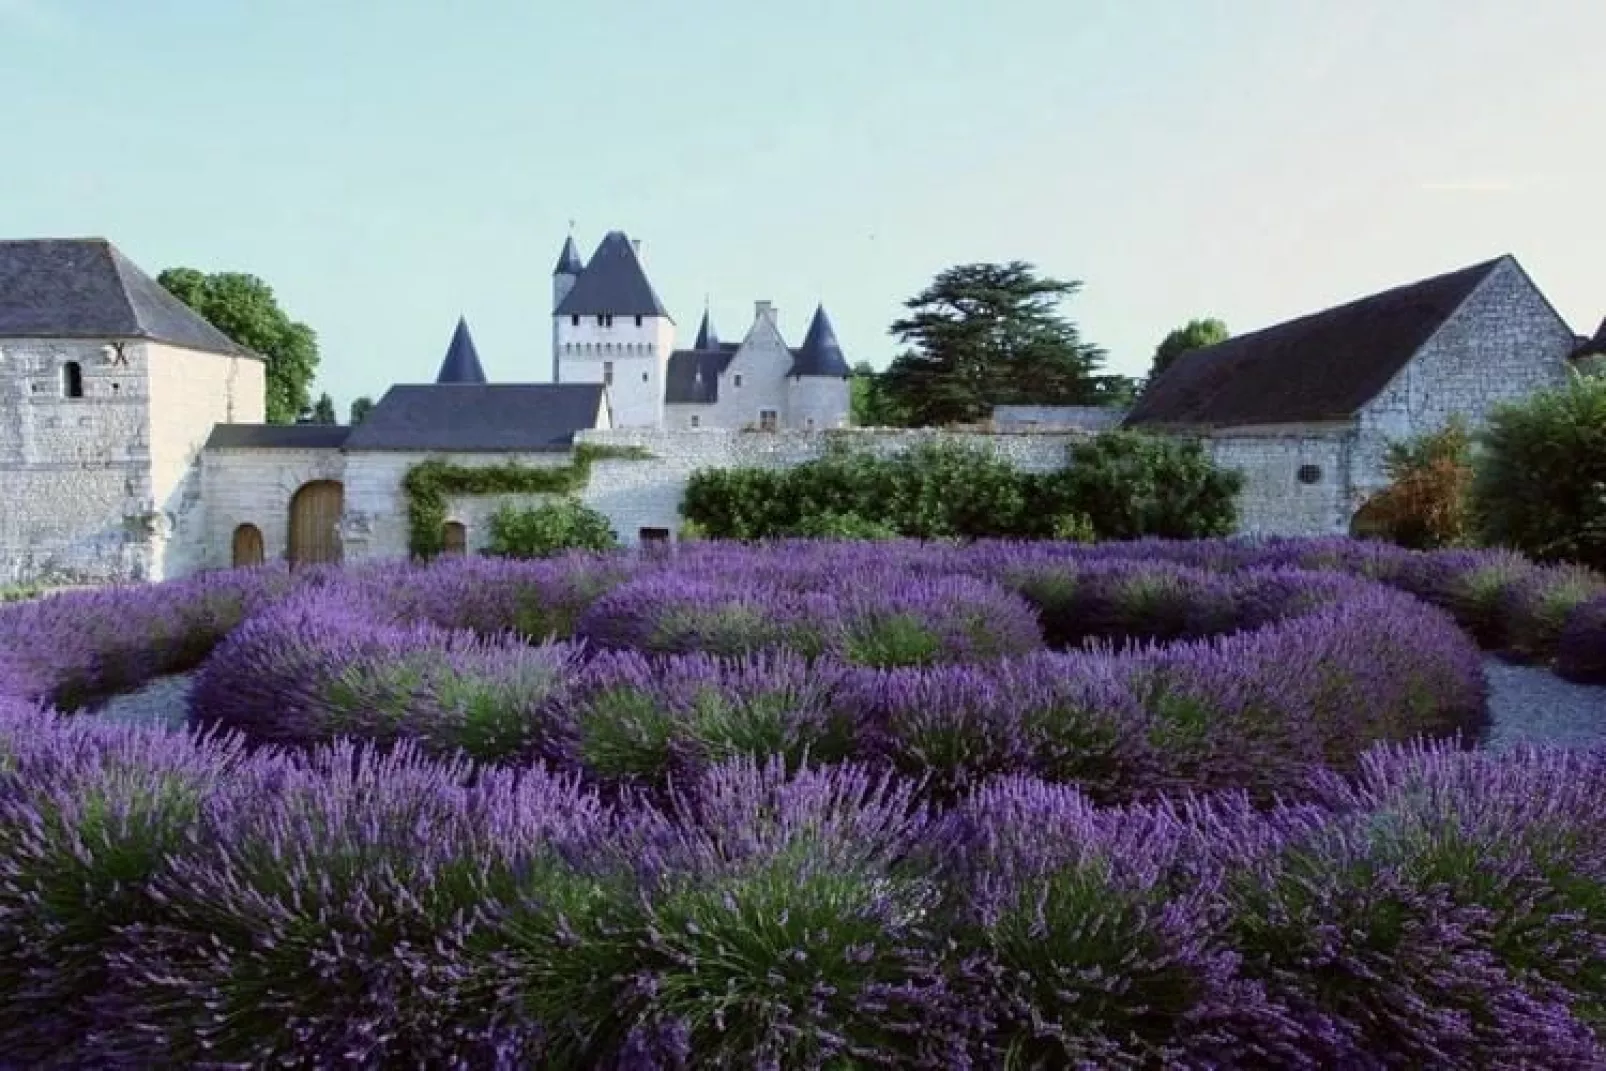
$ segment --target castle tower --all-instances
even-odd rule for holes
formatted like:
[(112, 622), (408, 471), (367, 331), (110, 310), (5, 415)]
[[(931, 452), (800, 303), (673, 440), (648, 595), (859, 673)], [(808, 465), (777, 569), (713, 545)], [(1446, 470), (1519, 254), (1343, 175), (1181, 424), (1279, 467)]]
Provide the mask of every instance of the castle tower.
[(641, 263), (639, 245), (621, 231), (608, 232), (554, 309), (554, 345), (557, 380), (566, 383), (601, 383), (607, 388), (615, 427), (663, 427), (664, 393), (668, 360), (674, 348), (674, 323), (648, 280)]
[(850, 368), (824, 308), (821, 304), (816, 309), (802, 345), (795, 351), (792, 366), (788, 374), (788, 426), (803, 429), (846, 427), (851, 409)]
[(552, 382), (560, 383), (559, 336), (556, 311), (573, 288), (584, 269), (571, 233), (566, 239), (553, 273), (553, 292), (552, 307), (554, 316), (552, 338)]
[(460, 318), (437, 375), (437, 384), (483, 384), (487, 381), (465, 318)]

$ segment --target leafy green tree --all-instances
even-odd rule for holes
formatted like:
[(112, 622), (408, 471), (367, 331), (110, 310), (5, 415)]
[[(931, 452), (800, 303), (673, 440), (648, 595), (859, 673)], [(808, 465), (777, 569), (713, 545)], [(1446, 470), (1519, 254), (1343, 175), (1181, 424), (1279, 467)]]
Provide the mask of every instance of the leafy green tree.
[(355, 426), (361, 423), (369, 414), (376, 404), (370, 396), (359, 396), (352, 401), (349, 408), (349, 425)]
[(1481, 437), (1482, 450), (1474, 455), (1473, 521), (1486, 544), (1511, 547), (1534, 557), (1552, 561), (1568, 560), (1606, 570), (1606, 377), (1575, 375), (1568, 384), (1494, 410)]
[(1040, 277), (1028, 262), (962, 264), (941, 272), (927, 288), (904, 303), (910, 314), (892, 323), (889, 333), (913, 348), (896, 358), (881, 380), (890, 399), (914, 426), (977, 422), (997, 404), (1102, 404), (1111, 394), (1097, 372), (1105, 357), (1103, 350), (1082, 340), (1077, 326), (1059, 313), (1059, 305), (1080, 291), (1080, 282)]
[(1170, 332), (1159, 345), (1154, 354), (1148, 379), (1150, 384), (1174, 364), (1176, 360), (1186, 352), (1211, 346), (1227, 340), (1231, 336), (1226, 324), (1218, 319), (1192, 319), (1185, 325)]
[(902, 425), (903, 421), (887, 390), (883, 375), (876, 372), (869, 362), (861, 361), (854, 366), (852, 379), (850, 383), (850, 412), (852, 425), (860, 427), (893, 427)]
[(491, 536), (487, 550), (490, 555), (519, 558), (549, 557), (569, 550), (609, 550), (619, 544), (606, 516), (571, 496), (530, 509), (522, 509), (510, 504), (500, 508), (491, 520)]
[(303, 413), (303, 420), (308, 423), (333, 425), (338, 423), (338, 418), (332, 397), (326, 392), (320, 394), (317, 400)]
[(261, 355), (266, 361), (266, 415), (269, 423), (292, 424), (309, 407), (311, 383), (320, 364), (316, 335), (309, 326), (291, 320), (280, 307), (272, 289), (258, 277), (240, 273), (205, 273), (181, 266), (161, 272), (157, 282), (236, 343)]

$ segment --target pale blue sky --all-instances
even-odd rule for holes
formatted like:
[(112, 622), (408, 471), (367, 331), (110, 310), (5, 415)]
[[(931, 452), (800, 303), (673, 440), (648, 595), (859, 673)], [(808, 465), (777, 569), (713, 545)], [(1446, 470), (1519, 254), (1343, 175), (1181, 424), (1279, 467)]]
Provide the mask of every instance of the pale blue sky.
[(1591, 333), (1606, 311), (1606, 70), (1606, 3), (1593, 0), (818, 0), (784, 5), (723, 0), (531, 2), (359, 0), (0, 0), (0, 237), (106, 235), (151, 273), (175, 264), (258, 273), (322, 340), (320, 383), (344, 410), (353, 395), (432, 378), (459, 312), (467, 314), (492, 380), (541, 381), (549, 372), (549, 274), (571, 216), (585, 255), (613, 227), (642, 238), (652, 280), (689, 339), (707, 293), (726, 338), (747, 328), (754, 298), (773, 299), (794, 342), (818, 299), (830, 310), (850, 358), (885, 365), (896, 349), (885, 327), (936, 271), (959, 261), (1021, 259), (1086, 286), (1068, 310), (1119, 371), (1140, 374), (1160, 336), (1190, 316), (1221, 315), (1237, 332), (1506, 252), (1515, 253), (1577, 331)]

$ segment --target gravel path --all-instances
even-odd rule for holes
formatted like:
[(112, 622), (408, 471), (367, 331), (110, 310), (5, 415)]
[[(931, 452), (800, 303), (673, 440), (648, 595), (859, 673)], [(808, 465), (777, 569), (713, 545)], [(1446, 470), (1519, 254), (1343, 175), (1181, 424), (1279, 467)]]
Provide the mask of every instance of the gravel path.
[[(1606, 742), (1606, 688), (1572, 684), (1542, 668), (1511, 664), (1492, 657), (1484, 663), (1490, 686), (1491, 727), (1483, 746), (1498, 751), (1520, 743), (1552, 743), (1575, 747)], [(187, 700), (193, 674), (182, 674), (158, 678), (140, 690), (112, 698), (98, 712), (100, 716), (122, 721), (182, 727), (185, 721)]]

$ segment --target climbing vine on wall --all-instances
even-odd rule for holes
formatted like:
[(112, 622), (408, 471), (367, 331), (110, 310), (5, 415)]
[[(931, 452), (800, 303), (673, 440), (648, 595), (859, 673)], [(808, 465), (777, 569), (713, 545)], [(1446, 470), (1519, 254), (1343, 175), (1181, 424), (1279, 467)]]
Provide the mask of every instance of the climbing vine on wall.
[(559, 466), (529, 466), (510, 461), (488, 466), (461, 466), (439, 458), (430, 458), (409, 469), (402, 482), (408, 500), (410, 553), (416, 557), (431, 558), (439, 554), (443, 548), (447, 498), (452, 495), (569, 494), (583, 490), (588, 482), (592, 464), (601, 460), (646, 460), (654, 456), (643, 448), (580, 443), (574, 450), (570, 464)]

